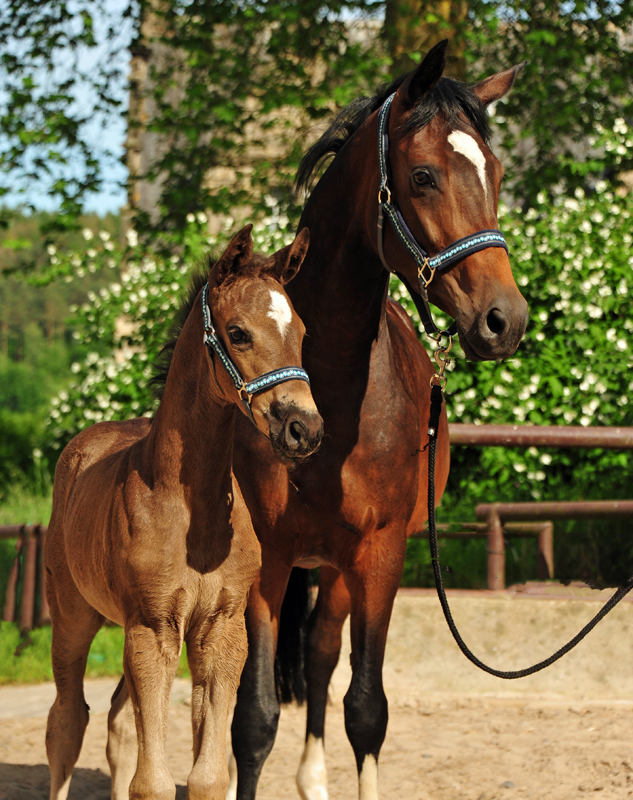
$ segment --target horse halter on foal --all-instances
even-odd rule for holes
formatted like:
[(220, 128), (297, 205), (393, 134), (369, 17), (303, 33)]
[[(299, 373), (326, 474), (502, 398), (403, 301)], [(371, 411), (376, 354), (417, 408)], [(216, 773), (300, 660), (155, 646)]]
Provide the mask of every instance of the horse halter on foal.
[(251, 408), (252, 397), (277, 385), (292, 380), (302, 380), (310, 384), (309, 376), (305, 370), (299, 367), (287, 367), (271, 371), (262, 375), (249, 383), (245, 382), (238, 368), (229, 356), (214, 327), (208, 301), (209, 283), (205, 283), (201, 295), (201, 299), (204, 328), (203, 340), (207, 348), (208, 354), (213, 366), (212, 351), (216, 354), (224, 366), (234, 383), (239, 395), (246, 414), (254, 425), (256, 425)]
[[(388, 128), (391, 106), (396, 93), (392, 93), (384, 102), (378, 114), (378, 138), (380, 177), (378, 200), (377, 244), (379, 255), (383, 265), (389, 272), (393, 272), (406, 286), (415, 304), (427, 335), (438, 341), (443, 334), (450, 338), (458, 331), (454, 322), (447, 331), (442, 331), (436, 326), (430, 310), (427, 290), (436, 272), (441, 273), (457, 262), (466, 257), (489, 247), (501, 247), (508, 251), (508, 246), (501, 230), (483, 230), (457, 240), (431, 258), (415, 238), (404, 219), (401, 212), (392, 196), (389, 186), (390, 167), (388, 154), (389, 150)], [(393, 271), (386, 262), (383, 246), (384, 220), (386, 214), (400, 242), (414, 259), (417, 265), (419, 287), (417, 291), (413, 290), (408, 280), (402, 275)]]

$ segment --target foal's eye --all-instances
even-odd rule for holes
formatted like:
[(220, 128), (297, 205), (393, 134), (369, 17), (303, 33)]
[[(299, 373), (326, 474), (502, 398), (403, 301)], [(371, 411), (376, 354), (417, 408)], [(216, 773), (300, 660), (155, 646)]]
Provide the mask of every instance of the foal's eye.
[(423, 187), (432, 186), (433, 182), (429, 173), (425, 171), (418, 171), (413, 174), (413, 179), (417, 186)]
[(228, 332), (229, 337), (231, 342), (235, 344), (240, 344), (245, 343), (248, 339), (247, 334), (241, 329), (237, 327), (232, 327)]

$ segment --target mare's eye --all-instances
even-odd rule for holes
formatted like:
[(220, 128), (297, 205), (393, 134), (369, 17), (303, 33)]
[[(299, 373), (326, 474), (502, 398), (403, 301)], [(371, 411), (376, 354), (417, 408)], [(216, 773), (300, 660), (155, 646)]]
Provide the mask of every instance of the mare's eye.
[(418, 171), (413, 174), (413, 179), (417, 186), (423, 187), (432, 186), (433, 182), (429, 173), (425, 171)]
[(245, 343), (248, 339), (247, 335), (241, 328), (237, 327), (232, 327), (228, 332), (229, 338), (232, 343), (237, 344), (241, 344)]

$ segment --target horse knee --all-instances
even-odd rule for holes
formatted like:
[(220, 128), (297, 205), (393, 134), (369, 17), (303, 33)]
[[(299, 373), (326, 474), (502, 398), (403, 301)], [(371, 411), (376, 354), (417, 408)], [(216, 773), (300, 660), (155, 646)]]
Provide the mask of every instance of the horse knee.
[(233, 751), (238, 765), (246, 760), (258, 762), (265, 760), (273, 745), (277, 731), (280, 713), (280, 709), (276, 697), (251, 699), (246, 705), (245, 713), (240, 713), (240, 703), (238, 695), (238, 704), (232, 726), (232, 741)]
[(361, 769), (365, 756), (371, 754), (377, 758), (385, 737), (388, 719), (388, 702), (381, 684), (369, 687), (354, 679), (344, 699), (345, 725), (348, 738), (354, 750), (359, 770)]

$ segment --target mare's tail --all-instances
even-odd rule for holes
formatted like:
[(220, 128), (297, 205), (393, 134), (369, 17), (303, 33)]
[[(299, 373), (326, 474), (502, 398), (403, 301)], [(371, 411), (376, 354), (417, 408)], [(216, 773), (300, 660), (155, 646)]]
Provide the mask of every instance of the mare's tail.
[(306, 641), (310, 614), (313, 606), (310, 588), (310, 571), (302, 568), (293, 568), (289, 580), (282, 606), (279, 625), (277, 650), (275, 661), (275, 681), (278, 701), (283, 704), (294, 702), (303, 704), (307, 697), (307, 686), (304, 673)]

